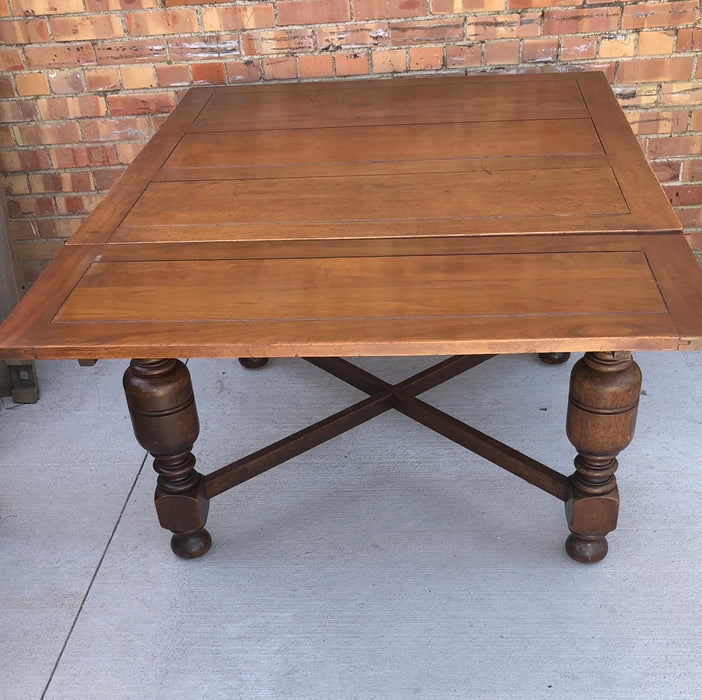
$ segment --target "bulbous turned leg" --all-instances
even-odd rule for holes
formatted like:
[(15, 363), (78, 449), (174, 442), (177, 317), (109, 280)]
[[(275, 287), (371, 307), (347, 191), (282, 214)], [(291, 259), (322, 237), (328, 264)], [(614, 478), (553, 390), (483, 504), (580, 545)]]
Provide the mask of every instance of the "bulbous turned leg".
[(585, 563), (594, 563), (606, 557), (608, 547), (605, 535), (616, 528), (619, 502), (618, 491), (614, 474), (618, 465), (616, 457), (633, 439), (641, 384), (641, 373), (629, 352), (589, 352), (572, 369), (567, 419), (567, 436), (578, 452), (575, 462), (576, 471), (570, 478), (572, 494), (566, 504), (566, 516), (571, 533), (566, 542), (566, 551), (574, 560)]
[(202, 475), (195, 471), (195, 459), (191, 451), (199, 432), (199, 422), (189, 372), (182, 362), (174, 359), (144, 360), (133, 360), (124, 375), (123, 383), (136, 439), (154, 458), (153, 466), (158, 475), (155, 497), (155, 505), (161, 526), (173, 532), (171, 547), (175, 554), (184, 558), (196, 558), (207, 552), (211, 545), (211, 538), (205, 527), (209, 502), (204, 493), (204, 483)]
[(239, 358), (239, 361), (242, 366), (248, 369), (256, 369), (260, 368), (264, 366), (268, 363), (269, 359), (267, 358), (253, 358), (248, 357), (244, 358)]
[(564, 352), (555, 352), (553, 353), (539, 353), (539, 359), (543, 362), (547, 364), (555, 365), (564, 363), (568, 361), (570, 357), (570, 353)]

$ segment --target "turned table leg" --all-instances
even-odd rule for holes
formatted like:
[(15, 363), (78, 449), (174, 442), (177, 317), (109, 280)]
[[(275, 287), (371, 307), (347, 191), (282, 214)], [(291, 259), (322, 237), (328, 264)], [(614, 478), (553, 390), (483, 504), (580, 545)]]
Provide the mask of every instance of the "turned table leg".
[(211, 538), (205, 527), (209, 503), (204, 494), (203, 476), (195, 470), (195, 458), (191, 451), (199, 432), (199, 424), (189, 372), (181, 361), (173, 359), (145, 360), (134, 359), (124, 374), (124, 387), (135, 435), (140, 445), (149, 451), (154, 458), (153, 466), (158, 475), (155, 497), (155, 506), (161, 526), (172, 531), (171, 548), (179, 557), (192, 558), (202, 556), (211, 547)]
[(578, 452), (575, 462), (576, 471), (570, 478), (572, 495), (566, 502), (566, 516), (571, 533), (566, 542), (566, 551), (574, 560), (585, 563), (598, 562), (606, 556), (608, 547), (605, 535), (616, 528), (619, 499), (614, 473), (617, 468), (616, 456), (631, 442), (634, 433), (641, 383), (641, 373), (629, 352), (588, 352), (572, 369), (567, 419), (567, 436)]

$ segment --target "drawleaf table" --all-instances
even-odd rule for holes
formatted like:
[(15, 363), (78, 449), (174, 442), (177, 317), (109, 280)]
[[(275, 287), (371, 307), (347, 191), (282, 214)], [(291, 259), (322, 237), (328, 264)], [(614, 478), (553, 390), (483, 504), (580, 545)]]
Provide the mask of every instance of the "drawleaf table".
[[(565, 502), (568, 527), (567, 552), (581, 563), (602, 560), (617, 519), (616, 457), (633, 437), (641, 380), (632, 350), (702, 350), (702, 274), (683, 236), (680, 225), (646, 161), (603, 74), (589, 73), (455, 76), (194, 88), (187, 92), (177, 108), (18, 305), (0, 331), (0, 358), (132, 358), (123, 381), (137, 441), (152, 454), (158, 478), (155, 499), (160, 525), (173, 532), (172, 549), (181, 557), (198, 557), (208, 550), (212, 540), (205, 527), (210, 498), (387, 410), (394, 408)], [(193, 388), (182, 357), (234, 357), (249, 367), (264, 365), (267, 357), (301, 357), (367, 393), (368, 398), (278, 442), (203, 476), (196, 468), (192, 450), (199, 431)], [(567, 477), (418, 399), (421, 393), (499, 353), (536, 353), (556, 363), (575, 350), (585, 354), (572, 368), (566, 432), (576, 451), (574, 474)], [(339, 356), (437, 355), (450, 357), (399, 384), (390, 385)]]

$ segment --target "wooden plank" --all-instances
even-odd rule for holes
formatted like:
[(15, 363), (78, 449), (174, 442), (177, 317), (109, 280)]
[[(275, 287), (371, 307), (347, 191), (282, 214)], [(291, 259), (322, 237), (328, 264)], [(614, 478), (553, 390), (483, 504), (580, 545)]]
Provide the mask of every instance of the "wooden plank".
[(330, 239), (198, 242), (190, 241), (179, 243), (110, 243), (101, 249), (100, 260), (107, 262), (126, 261), (211, 260), (304, 258), (353, 257), (432, 255), (473, 255), (497, 253), (510, 253), (622, 252), (642, 250), (638, 236), (624, 234), (610, 236), (594, 235), (570, 236), (540, 235), (520, 236), (400, 238)]
[(301, 177), (342, 177), (376, 175), (391, 177), (396, 174), (412, 174), (420, 170), (427, 173), (453, 173), (458, 177), (467, 172), (508, 170), (519, 171), (542, 169), (593, 168), (610, 167), (605, 154), (591, 155), (552, 156), (546, 159), (534, 156), (490, 158), (426, 160), (345, 162), (283, 165), (197, 167), (160, 169), (152, 178), (152, 182), (192, 182), (214, 180), (244, 179), (249, 181)]
[(632, 220), (636, 228), (643, 231), (681, 231), (682, 227), (671, 207), (641, 149), (614, 95), (608, 87), (603, 73), (585, 73), (578, 76), (578, 81), (592, 116), (593, 121), (627, 203), (632, 213)]
[(645, 254), (668, 308), (676, 323), (680, 337), (679, 350), (702, 350), (702, 275), (698, 264), (684, 237), (680, 233), (670, 235), (652, 235), (642, 236)]
[(516, 81), (510, 90), (505, 90), (501, 82), (473, 80), (414, 83), (408, 80), (395, 82), (390, 89), (382, 89), (382, 81), (357, 81), (353, 90), (345, 89), (333, 90), (323, 83), (311, 83), (274, 90), (240, 91), (235, 88), (218, 90), (193, 125), (192, 131), (226, 131), (258, 129), (371, 125), (431, 124), (461, 121), (556, 119), (565, 117), (582, 118), (588, 115), (575, 78), (565, 77), (561, 81), (546, 80)]
[[(292, 85), (296, 85), (295, 89), (316, 91), (321, 90), (332, 90), (336, 92), (347, 90), (356, 91), (363, 87), (367, 89), (373, 88), (386, 91), (404, 87), (409, 84), (418, 87), (436, 84), (437, 76), (402, 73), (383, 76), (366, 77), (360, 76), (349, 79), (330, 78), (312, 82), (294, 83), (287, 82), (253, 83), (245, 83), (232, 86), (217, 87), (218, 92), (235, 91), (239, 93), (258, 92), (288, 92)], [(444, 85), (464, 85), (472, 83), (492, 84), (509, 83), (511, 87), (520, 84), (555, 82), (560, 84), (564, 79), (568, 80), (571, 76), (555, 73), (525, 73), (519, 74), (497, 73), (479, 73), (467, 74), (462, 73), (444, 73), (439, 78)]]
[[(38, 356), (31, 348), (42, 345), (50, 331), (51, 321), (57, 310), (97, 255), (100, 247), (86, 246), (65, 246), (51, 263), (51, 274), (42, 274), (25, 295), (17, 306), (3, 324), (0, 336), (0, 358), (8, 359), (33, 358)], [(80, 359), (85, 356), (81, 355), (75, 358)]]
[[(336, 178), (269, 179), (263, 188), (259, 183), (242, 180), (199, 182), (197, 197), (192, 197), (192, 184), (185, 182), (155, 182), (148, 186), (119, 229), (163, 226), (168, 237), (180, 226), (188, 226), (185, 236), (198, 235), (191, 227), (206, 226), (231, 227), (234, 239), (250, 238), (249, 227), (254, 230), (253, 237), (261, 237), (255, 226), (275, 224), (342, 223), (347, 236), (359, 236), (368, 222), (423, 221), (424, 235), (432, 235), (430, 221), (459, 220), (466, 223), (463, 230), (470, 233), (472, 220), (486, 220), (480, 231), (500, 230), (494, 220), (511, 219), (504, 227), (515, 232), (532, 230), (530, 217), (549, 217), (552, 231), (568, 230), (568, 216), (579, 220), (598, 215), (627, 214), (628, 210), (610, 170), (606, 168), (572, 169), (566, 170), (471, 172), (457, 178), (454, 174), (421, 172), (387, 177), (371, 176)], [(160, 240), (158, 231), (148, 231), (149, 240)], [(114, 240), (125, 240), (120, 233)]]
[[(608, 230), (624, 236), (635, 233), (628, 214), (599, 215), (590, 214), (569, 216), (556, 219), (547, 215), (517, 219), (513, 217), (448, 219), (420, 219), (401, 221), (326, 222), (238, 224), (158, 225), (133, 227), (121, 226), (109, 241), (119, 244), (154, 243), (166, 245), (191, 242), (213, 243), (235, 241), (248, 242), (322, 240), (398, 238), (403, 241), (417, 237), (455, 237), (524, 234), (534, 235), (549, 234), (600, 234)], [(521, 231), (515, 224), (516, 220), (521, 226)]]
[[(483, 315), (500, 316), (561, 314), (644, 313), (667, 311), (642, 253), (578, 253), (558, 254), (286, 259), (94, 263), (57, 313), (53, 322), (135, 322), (340, 319), (371, 318), (414, 318), (419, 319)], [(617, 285), (617, 295), (612, 295), (612, 285)]]
[(313, 129), (306, 128), (296, 129), (254, 130), (246, 132), (192, 133), (186, 134), (163, 166), (164, 170), (178, 169), (243, 168), (247, 170), (257, 166), (314, 165), (336, 163), (373, 163), (420, 160), (424, 162), (445, 159), (490, 158), (499, 168), (500, 158), (509, 158), (501, 166), (508, 169), (510, 161), (516, 158), (538, 156), (541, 160), (560, 155), (571, 156), (604, 153), (591, 119), (559, 119), (547, 122), (536, 120), (450, 123), (430, 128), (423, 124)]
[(419, 324), (415, 319), (400, 319), (389, 325), (386, 319), (368, 320), (275, 322), (161, 323), (75, 323), (53, 324), (38, 328), (9, 345), (3, 338), (0, 355), (53, 359), (157, 357), (215, 357), (384, 356), (606, 351), (617, 350), (677, 350), (680, 344), (677, 329), (667, 313), (629, 315), (625, 314), (488, 317), (428, 319)]

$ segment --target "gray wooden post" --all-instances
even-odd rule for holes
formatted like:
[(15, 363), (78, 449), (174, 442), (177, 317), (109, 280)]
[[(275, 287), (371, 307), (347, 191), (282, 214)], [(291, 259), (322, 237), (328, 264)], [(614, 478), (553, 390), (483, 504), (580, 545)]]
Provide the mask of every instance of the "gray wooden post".
[[(38, 399), (38, 387), (34, 363), (26, 360), (0, 361), (0, 396), (11, 396), (16, 403), (35, 403)], [(8, 224), (8, 216), (4, 193), (0, 189), (0, 323), (7, 317), (18, 301), (18, 293), (12, 253), (7, 234)]]

